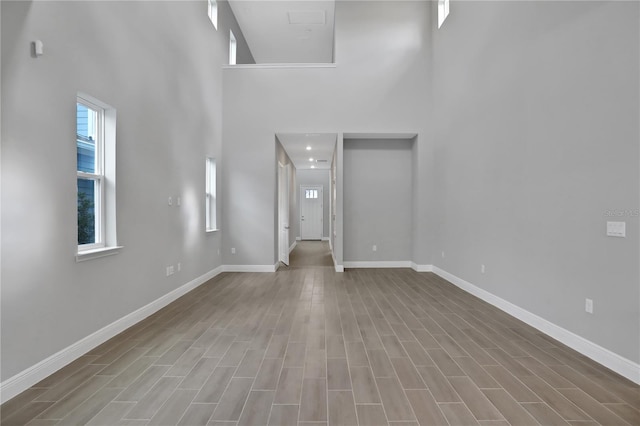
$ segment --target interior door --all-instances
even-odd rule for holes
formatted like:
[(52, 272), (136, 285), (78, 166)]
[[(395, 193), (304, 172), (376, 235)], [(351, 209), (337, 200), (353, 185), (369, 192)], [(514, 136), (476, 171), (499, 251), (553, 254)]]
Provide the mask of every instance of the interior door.
[(278, 197), (279, 247), (279, 260), (286, 265), (289, 266), (289, 183), (289, 165), (283, 165), (279, 163), (278, 172)]
[(321, 240), (323, 232), (323, 186), (301, 186), (300, 230), (301, 240)]

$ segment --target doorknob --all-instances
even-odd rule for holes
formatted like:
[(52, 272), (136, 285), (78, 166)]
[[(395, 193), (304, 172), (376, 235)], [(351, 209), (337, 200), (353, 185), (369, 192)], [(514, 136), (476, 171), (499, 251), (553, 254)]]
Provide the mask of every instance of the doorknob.
[(289, 226), (285, 226), (285, 227), (283, 228), (287, 230), (291, 228)]

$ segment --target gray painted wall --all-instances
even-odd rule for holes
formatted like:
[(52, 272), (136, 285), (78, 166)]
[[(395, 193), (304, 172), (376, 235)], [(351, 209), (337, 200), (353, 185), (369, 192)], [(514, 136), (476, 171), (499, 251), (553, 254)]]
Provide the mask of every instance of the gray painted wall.
[[(303, 185), (323, 185), (323, 238), (328, 238), (330, 234), (330, 198), (331, 194), (330, 181), (330, 170), (308, 170), (297, 170), (296, 174), (298, 182), (297, 185), (297, 199), (300, 200), (300, 187)], [(298, 225), (298, 230), (297, 237), (300, 237), (300, 220), (301, 214), (300, 207), (299, 204), (296, 212)]]
[[(277, 259), (274, 223), (277, 207), (275, 200), (275, 177), (273, 141), (275, 133), (308, 133), (372, 132), (377, 133), (411, 132), (426, 134), (430, 122), (425, 113), (429, 88), (428, 62), (430, 5), (425, 2), (336, 2), (336, 66), (321, 68), (229, 68), (224, 70), (224, 139), (223, 154), (228, 167), (224, 168), (222, 197), (229, 201), (223, 205), (223, 216), (226, 229), (223, 238), (225, 264), (270, 265)], [(415, 262), (422, 264), (430, 263), (429, 234), (430, 230), (427, 220), (431, 215), (429, 201), (432, 194), (431, 181), (426, 179), (418, 183), (416, 206), (420, 222), (414, 231), (421, 236), (420, 245), (413, 253)], [(432, 161), (431, 147), (426, 144), (415, 152), (422, 167)], [(251, 191), (251, 203), (243, 206), (234, 194), (240, 194)], [(228, 247), (241, 247), (236, 256), (229, 255)], [(337, 215), (336, 232), (341, 233), (341, 218)], [(342, 262), (341, 253), (337, 252), (338, 262)], [(342, 235), (338, 234), (336, 239), (341, 241)], [(339, 136), (338, 149), (342, 144)]]
[[(640, 316), (639, 233), (637, 214), (611, 219), (606, 212), (639, 209), (639, 23), (638, 2), (454, 2), (442, 30), (436, 32), (433, 45), (433, 63), (436, 156), (435, 167), (437, 220), (434, 264), (451, 273), (637, 363), (640, 359)], [(627, 238), (606, 237), (606, 220), (626, 220)], [(594, 314), (585, 313), (585, 298), (594, 299)], [(486, 265), (486, 274), (480, 273), (480, 264)]]
[[(413, 212), (413, 140), (390, 140), (344, 139), (344, 261), (412, 261)], [(372, 245), (377, 245), (377, 251), (372, 251)]]
[[(228, 60), (228, 22), (221, 20), (217, 33), (207, 17), (207, 2), (2, 2), (2, 159), (2, 220), (1, 319), (2, 367), (0, 376), (3, 381), (220, 265), (220, 232), (205, 234), (204, 218), (205, 156), (220, 158), (222, 114), (222, 85), (221, 66)], [(117, 108), (117, 220), (118, 242), (125, 247), (117, 255), (76, 264), (76, 188), (75, 105), (78, 90), (91, 95)], [(30, 42), (41, 38), (46, 53), (40, 58), (31, 58)], [(167, 279), (165, 266), (182, 261), (182, 270)], [(182, 197), (182, 207), (168, 207), (167, 197)]]

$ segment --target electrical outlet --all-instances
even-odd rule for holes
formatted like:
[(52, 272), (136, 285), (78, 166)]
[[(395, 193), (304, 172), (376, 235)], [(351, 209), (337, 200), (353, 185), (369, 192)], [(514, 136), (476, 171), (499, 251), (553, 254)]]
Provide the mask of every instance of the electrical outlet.
[(236, 249), (235, 248), (231, 248), (231, 254), (236, 254)]
[(444, 260), (445, 256), (445, 252), (443, 250), (441, 253), (441, 256)]
[(173, 275), (174, 273), (174, 267), (171, 265), (166, 268), (166, 275), (167, 277)]
[(481, 266), (481, 273), (484, 274), (485, 272), (485, 266), (483, 263)]
[(173, 205), (173, 201), (172, 197), (168, 197), (168, 205), (171, 206)]
[(177, 265), (177, 271), (180, 272), (181, 270), (181, 262), (178, 262)]
[(217, 252), (218, 256), (222, 253), (221, 252), (219, 248), (218, 248)]
[(585, 299), (585, 311), (588, 313), (593, 314), (593, 301), (594, 300), (586, 298), (588, 299)]
[(375, 252), (377, 251), (377, 245), (373, 245), (372, 247), (372, 251)]

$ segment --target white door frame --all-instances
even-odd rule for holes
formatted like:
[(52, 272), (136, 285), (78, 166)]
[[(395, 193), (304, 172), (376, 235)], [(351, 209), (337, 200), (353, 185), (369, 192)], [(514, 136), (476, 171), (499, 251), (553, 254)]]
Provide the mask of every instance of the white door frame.
[(321, 220), (320, 229), (320, 234), (318, 240), (322, 240), (324, 236), (324, 185), (304, 185), (300, 185), (299, 208), (300, 234), (300, 239), (303, 240), (305, 239), (302, 232), (303, 228), (302, 206), (304, 202), (305, 196), (305, 190), (310, 189), (315, 189), (319, 191), (320, 207), (320, 216)]
[(279, 261), (288, 266), (289, 264), (289, 201), (290, 169), (289, 164), (284, 165), (278, 161), (278, 211)]

